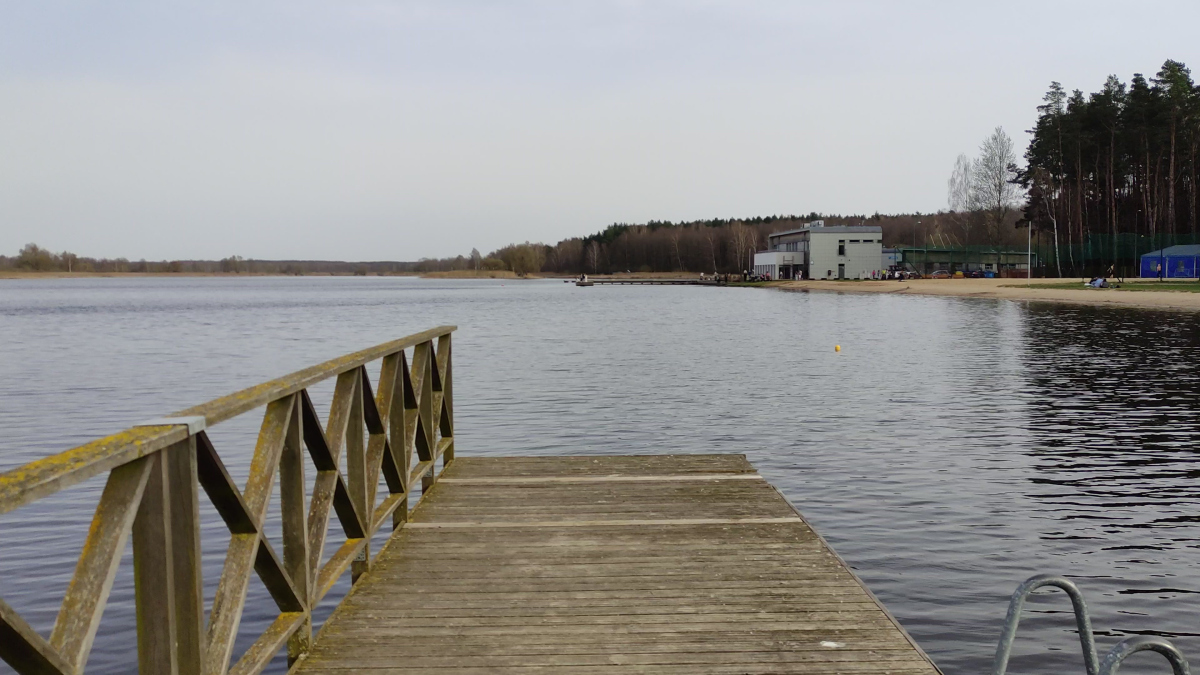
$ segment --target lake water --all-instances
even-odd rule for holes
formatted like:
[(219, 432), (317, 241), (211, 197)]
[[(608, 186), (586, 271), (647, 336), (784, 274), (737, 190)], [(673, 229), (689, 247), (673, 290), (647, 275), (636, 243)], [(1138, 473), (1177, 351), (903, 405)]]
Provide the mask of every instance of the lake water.
[[(1195, 444), (1200, 427), (1200, 319), (1190, 314), (932, 297), (783, 292), (759, 289), (643, 286), (579, 288), (556, 281), (440, 281), (397, 278), (123, 278), (0, 282), (0, 470), (13, 467), (144, 421), (366, 346), (443, 324), (459, 325), (454, 341), (457, 450), (460, 456), (528, 454), (744, 453), (814, 524), (948, 675), (988, 671), (1010, 592), (1025, 577), (1042, 571), (1071, 575), (1092, 605), (1101, 649), (1133, 634), (1167, 635), (1195, 659), (1200, 653), (1200, 474)], [(0, 518), (0, 596), (48, 633), (104, 479), (98, 478)], [(1084, 672), (1067, 602), (1057, 591), (1032, 601), (1009, 672), (1049, 674)], [(89, 672), (128, 672), (135, 654), (128, 553), (89, 665)], [(259, 420), (250, 415), (212, 429), (215, 446), (236, 475), (244, 475)], [(205, 579), (210, 600), (228, 537), (204, 498)], [(255, 586), (243, 622), (242, 647), (262, 628), (274, 605)], [(1122, 671), (1166, 672), (1156, 655), (1138, 655)]]

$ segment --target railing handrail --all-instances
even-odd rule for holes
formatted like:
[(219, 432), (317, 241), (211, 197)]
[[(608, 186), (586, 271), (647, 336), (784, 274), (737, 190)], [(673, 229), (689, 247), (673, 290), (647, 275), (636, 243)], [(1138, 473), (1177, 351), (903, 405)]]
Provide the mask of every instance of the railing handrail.
[[(187, 429), (179, 425), (135, 426), (66, 451), (0, 473), (0, 515), (42, 498), (116, 467), (155, 452), (187, 438)], [(243, 390), (174, 413), (168, 417), (204, 416), (208, 427), (246, 412), (387, 355), (452, 333), (456, 326), (440, 326), (337, 358)]]
[(456, 326), (441, 326), (361, 350), (228, 395), (172, 414), (171, 417), (205, 416), (207, 425), (213, 425), (262, 406), (271, 401), (307, 388), (312, 385), (385, 356), (449, 334), (456, 330)]
[[(84, 669), (127, 542), (132, 536), (139, 672), (187, 675), (251, 675), (262, 671), (286, 643), (290, 664), (308, 653), (313, 637), (312, 610), (347, 570), (355, 583), (372, 568), (371, 539), (389, 520), (394, 531), (407, 523), (413, 487), (419, 480), (422, 498), (438, 479), (438, 459), (443, 469), (454, 459), (451, 347), (452, 326), (442, 326), (362, 350), (146, 423), (0, 474), (0, 515), (102, 473), (110, 472), (49, 640), (41, 635), (0, 598), (0, 657), (23, 675), (79, 675)], [(234, 482), (208, 436), (206, 428), (252, 410), (266, 407), (244, 488)], [(216, 594), (206, 618), (202, 579), (199, 502), (202, 487), (231, 534)], [(231, 665), (251, 574), (258, 574), (280, 612), (263, 634)], [(336, 377), (328, 418), (322, 422), (307, 392), (311, 385)], [(278, 484), (283, 554), (276, 553), (267, 532), (268, 505)], [(326, 558), (327, 532), (335, 517), (347, 538)], [(366, 364), (381, 361), (374, 391)], [(305, 481), (305, 465), (316, 468), (314, 481)]]

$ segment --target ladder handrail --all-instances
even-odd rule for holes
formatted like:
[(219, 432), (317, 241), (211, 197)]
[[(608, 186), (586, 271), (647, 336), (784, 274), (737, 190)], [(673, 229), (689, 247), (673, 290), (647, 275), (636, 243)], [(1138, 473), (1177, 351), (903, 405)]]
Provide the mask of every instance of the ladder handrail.
[(1128, 656), (1140, 651), (1155, 651), (1165, 656), (1171, 665), (1174, 675), (1189, 675), (1189, 667), (1186, 659), (1180, 651), (1174, 645), (1164, 638), (1151, 636), (1136, 636), (1125, 640), (1119, 643), (1106, 655), (1100, 666), (1100, 675), (1116, 675), (1121, 664)]
[(1035, 590), (1048, 586), (1059, 588), (1067, 593), (1072, 603), (1084, 656), (1087, 675), (1099, 675), (1098, 658), (1090, 618), (1085, 601), (1077, 586), (1069, 580), (1059, 575), (1041, 574), (1029, 578), (1018, 587), (1012, 596), (1006, 617), (1004, 629), (998, 644), (993, 667), (993, 675), (1005, 675), (1009, 658), (1019, 622), (1022, 609), (1028, 595)]

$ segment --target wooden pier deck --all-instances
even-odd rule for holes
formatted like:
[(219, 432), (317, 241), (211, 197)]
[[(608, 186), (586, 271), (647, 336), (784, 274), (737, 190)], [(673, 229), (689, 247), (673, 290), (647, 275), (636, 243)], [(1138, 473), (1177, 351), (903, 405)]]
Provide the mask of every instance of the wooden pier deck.
[(626, 278), (600, 279), (592, 278), (588, 280), (597, 285), (717, 285), (717, 281), (703, 281), (696, 279), (648, 279)]
[(324, 625), (307, 656), (296, 664), (295, 673), (450, 674), (486, 673), (882, 673), (935, 675), (939, 671), (793, 507), (739, 455), (513, 458), (459, 457), (447, 468)]
[[(0, 473), (0, 517), (107, 473), (69, 585), (49, 635), (0, 598), (0, 658), (21, 675), (83, 675), (129, 542), (133, 542), (133, 588), (119, 590), (136, 610), (137, 648), (121, 672), (185, 675), (259, 675), (286, 652), (290, 674), (465, 675), (480, 673), (630, 674), (877, 673), (936, 675), (938, 670), (794, 508), (739, 455), (504, 458), (459, 457), (455, 447), (451, 326), (441, 326), (343, 356)], [(244, 484), (235, 483), (208, 431), (209, 427), (259, 410), (263, 417)], [(202, 493), (230, 531), (215, 595), (205, 600), (203, 550), (222, 543), (221, 533), (202, 533)], [(235, 650), (255, 575), (269, 593), (274, 618), (247, 648)], [(334, 599), (325, 597), (348, 572), (353, 586), (314, 636), (314, 622)], [(334, 385), (323, 420), (308, 389), (327, 380)], [(28, 588), (45, 572), (39, 559), (19, 577)], [(371, 542), (385, 528), (391, 531), (385, 546), (374, 552)]]

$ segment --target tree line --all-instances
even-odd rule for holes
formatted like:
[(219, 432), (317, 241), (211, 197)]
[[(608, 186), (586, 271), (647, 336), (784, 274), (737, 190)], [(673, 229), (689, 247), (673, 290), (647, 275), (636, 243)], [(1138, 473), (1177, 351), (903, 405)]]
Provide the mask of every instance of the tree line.
[(296, 275), (313, 274), (336, 275), (369, 275), (410, 274), (418, 271), (419, 262), (400, 262), (386, 261), (364, 262), (285, 260), (276, 261), (248, 259), (235, 255), (219, 260), (177, 260), (163, 261), (131, 260), (124, 258), (100, 258), (81, 256), (68, 251), (55, 252), (31, 243), (26, 245), (14, 256), (0, 255), (0, 271), (7, 270), (53, 273), (84, 273), (235, 274)]
[(991, 226), (996, 235), (988, 240), (998, 246), (1014, 246), (1018, 236), (1012, 226), (1016, 221), (1014, 186), (1006, 183), (1002, 189), (1006, 207), (998, 214), (982, 205), (977, 207), (965, 218), (954, 212), (883, 215), (843, 215), (812, 213), (805, 215), (779, 215), (738, 219), (716, 219), (680, 222), (652, 221), (643, 224), (615, 223), (592, 235), (564, 239), (553, 245), (527, 242), (503, 247), (480, 259), (472, 258), (442, 259), (441, 264), (466, 265), (455, 269), (469, 269), (480, 261), (497, 261), (516, 273), (597, 274), (620, 272), (740, 273), (752, 267), (752, 253), (766, 248), (768, 234), (801, 227), (814, 220), (824, 220), (827, 225), (881, 225), (886, 246), (930, 246), (963, 247), (964, 241), (951, 233), (959, 219), (969, 224), (997, 219)]
[(1061, 276), (1090, 273), (1110, 265), (1137, 265), (1136, 256), (1157, 248), (1180, 243), (1198, 243), (1197, 198), (1197, 154), (1200, 149), (1200, 91), (1184, 63), (1168, 59), (1152, 78), (1136, 72), (1128, 84), (1111, 74), (1098, 91), (1087, 95), (1077, 89), (1068, 94), (1059, 82), (1052, 82), (1039, 110), (1025, 157), (1027, 166), (1017, 172), (1016, 182), (1027, 191), (1020, 227), (1031, 227), (1036, 237), (1047, 242), (1049, 262)]
[(553, 245), (530, 242), (509, 244), (483, 256), (476, 248), (467, 255), (406, 261), (349, 262), (335, 261), (278, 261), (247, 259), (236, 255), (215, 261), (193, 260), (155, 261), (82, 257), (70, 252), (57, 253), (28, 243), (16, 256), (0, 256), (0, 270), (22, 270), (32, 272), (234, 274), (316, 274), (363, 275), (416, 274), (435, 272), (509, 270), (521, 276), (540, 273), (573, 275), (624, 272), (738, 273), (749, 269), (753, 252), (766, 248), (768, 234), (802, 226), (820, 218), (830, 225), (881, 224), (885, 246), (933, 245), (957, 246), (961, 241), (948, 234), (957, 214), (842, 215), (813, 213), (805, 215), (781, 215), (735, 219), (713, 219), (682, 222), (652, 221), (643, 224), (615, 223), (589, 236), (566, 238)]

